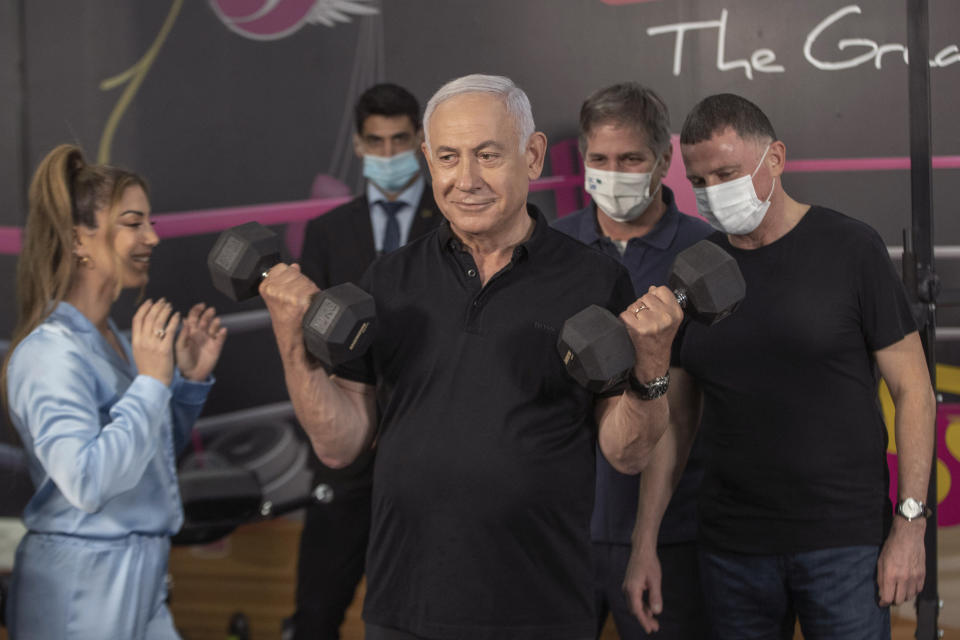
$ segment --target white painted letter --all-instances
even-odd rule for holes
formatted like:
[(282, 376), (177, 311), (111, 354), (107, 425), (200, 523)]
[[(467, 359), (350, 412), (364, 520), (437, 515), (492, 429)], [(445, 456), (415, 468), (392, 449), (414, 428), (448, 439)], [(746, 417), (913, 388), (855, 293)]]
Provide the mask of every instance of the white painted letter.
[(932, 62), (932, 66), (945, 67), (955, 63), (960, 62), (960, 50), (957, 45), (951, 45), (944, 48), (937, 54)]
[(751, 63), (754, 69), (759, 72), (770, 73), (781, 73), (785, 71), (783, 65), (776, 65), (768, 64), (776, 61), (775, 53), (769, 49), (758, 49), (751, 55)]
[(686, 30), (695, 30), (713, 28), (717, 28), (721, 26), (721, 21), (701, 21), (703, 22), (679, 23), (649, 28), (646, 30), (648, 35), (657, 35), (674, 31), (677, 33), (674, 56), (673, 71), (673, 76), (679, 76), (681, 67), (683, 41)]
[(822, 70), (836, 70), (845, 69), (857, 66), (871, 59), (876, 54), (877, 46), (874, 42), (862, 39), (847, 39), (840, 42), (838, 48), (842, 51), (846, 46), (855, 45), (862, 45), (871, 48), (870, 52), (849, 60), (840, 62), (826, 62), (815, 58), (812, 52), (813, 44), (825, 30), (847, 14), (853, 13), (860, 14), (862, 10), (856, 5), (849, 5), (835, 12), (826, 18), (811, 31), (806, 39), (803, 50), (805, 58), (815, 67)]
[(718, 37), (716, 61), (718, 70), (724, 71), (739, 67), (743, 68), (748, 79), (753, 79), (752, 70), (748, 61), (744, 59), (734, 60), (726, 63), (723, 59), (723, 55), (725, 47), (726, 24), (728, 13), (726, 9), (722, 9)]
[(889, 44), (881, 45), (877, 50), (875, 62), (875, 66), (878, 70), (881, 69), (883, 55), (889, 52), (902, 51), (902, 56), (905, 64), (909, 64), (909, 57), (907, 49), (904, 45), (891, 43)]

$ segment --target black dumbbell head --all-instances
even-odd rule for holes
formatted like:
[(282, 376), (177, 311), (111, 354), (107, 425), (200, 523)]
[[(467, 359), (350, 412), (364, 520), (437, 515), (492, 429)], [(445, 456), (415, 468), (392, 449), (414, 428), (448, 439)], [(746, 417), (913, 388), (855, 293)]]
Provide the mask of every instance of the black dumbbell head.
[(336, 366), (360, 356), (368, 349), (374, 337), (375, 305), (373, 297), (355, 285), (346, 283), (324, 290), (315, 296), (302, 321), (303, 332), (307, 350), (327, 366)]
[(233, 300), (239, 301), (258, 296), (258, 288), (264, 273), (281, 261), (281, 244), (278, 236), (262, 225), (255, 221), (224, 230), (218, 238), (208, 257), (207, 262), (215, 287)]
[(566, 369), (578, 383), (595, 393), (602, 392), (614, 386), (626, 378), (635, 363), (635, 351), (624, 324), (607, 310), (596, 305), (591, 305), (568, 319), (562, 327), (557, 347)]
[(735, 259), (717, 245), (707, 240), (702, 240), (678, 254), (671, 269), (668, 284), (675, 292), (686, 296), (685, 310), (686, 314), (708, 325), (718, 322), (736, 310), (745, 295), (745, 283)]

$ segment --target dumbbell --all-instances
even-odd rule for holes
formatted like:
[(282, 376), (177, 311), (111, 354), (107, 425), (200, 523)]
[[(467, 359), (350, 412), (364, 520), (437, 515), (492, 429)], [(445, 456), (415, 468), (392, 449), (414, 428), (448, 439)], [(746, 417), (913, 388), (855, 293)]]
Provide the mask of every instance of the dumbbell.
[[(310, 353), (328, 366), (336, 366), (362, 355), (372, 342), (375, 322), (375, 305), (372, 297), (354, 284), (344, 283), (324, 290), (315, 295), (302, 321), (305, 345)], [(207, 263), (215, 287), (233, 300), (240, 301), (257, 296), (259, 285), (273, 266), (282, 262), (280, 237), (257, 222), (250, 222), (226, 230), (219, 236), (208, 256)]]
[[(591, 305), (568, 319), (563, 325), (557, 346), (566, 369), (577, 382), (593, 392), (602, 392), (625, 380), (635, 364), (635, 349), (624, 324), (609, 311), (596, 305)], [(745, 296), (745, 283), (736, 261), (727, 252), (708, 240), (702, 240), (676, 255), (667, 283), (687, 315), (707, 325), (715, 324), (735, 311)]]

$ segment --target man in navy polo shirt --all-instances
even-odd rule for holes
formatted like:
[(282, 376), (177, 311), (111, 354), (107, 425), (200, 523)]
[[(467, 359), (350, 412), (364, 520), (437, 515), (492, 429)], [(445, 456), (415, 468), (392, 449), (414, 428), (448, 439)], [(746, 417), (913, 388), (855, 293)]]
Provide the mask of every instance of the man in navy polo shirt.
[[(696, 547), (696, 496), (702, 473), (699, 439), (685, 469), (652, 465), (641, 476), (620, 474), (602, 455), (597, 455), (596, 500), (590, 529), (595, 562), (595, 586), (598, 636), (608, 616), (612, 615), (621, 638), (646, 638), (648, 632), (659, 631), (657, 638), (700, 638), (706, 635)], [(713, 232), (707, 223), (677, 211), (672, 191), (662, 183), (670, 167), (672, 153), (667, 106), (657, 94), (638, 83), (629, 82), (600, 89), (587, 98), (580, 111), (579, 146), (584, 159), (586, 188), (594, 200), (589, 206), (557, 221), (554, 227), (621, 261), (627, 267), (636, 292), (665, 283), (676, 254)], [(673, 487), (679, 478), (679, 487), (667, 506), (668, 492), (650, 490), (664, 484)]]
[[(592, 510), (595, 442), (614, 467), (625, 473), (639, 472), (667, 426), (669, 409), (663, 391), (672, 341), (683, 314), (671, 291), (653, 287), (636, 301), (627, 271), (614, 260), (549, 227), (545, 217), (526, 201), (530, 183), (542, 170), (547, 138), (536, 130), (527, 96), (506, 77), (471, 75), (447, 83), (430, 99), (424, 115), (425, 145), (435, 198), (446, 219), (437, 230), (374, 262), (360, 284), (375, 297), (378, 333), (366, 357), (337, 368), (332, 376), (310, 364), (304, 350), (300, 320), (317, 288), (295, 265), (276, 265), (259, 288), (270, 312), (293, 405), (322, 462), (343, 467), (376, 441), (372, 523), (367, 563), (368, 590), (364, 608), (367, 639), (586, 640), (595, 634), (588, 524)], [(629, 386), (598, 396), (578, 385), (566, 371), (555, 347), (564, 320), (591, 303), (620, 314), (638, 356)]]

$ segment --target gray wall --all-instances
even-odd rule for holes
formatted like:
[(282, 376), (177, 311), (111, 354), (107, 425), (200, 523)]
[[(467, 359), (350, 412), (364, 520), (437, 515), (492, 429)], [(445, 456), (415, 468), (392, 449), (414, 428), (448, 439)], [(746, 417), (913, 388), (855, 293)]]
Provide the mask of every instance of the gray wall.
[[(766, 0), (656, 0), (616, 6), (597, 0), (382, 0), (382, 16), (358, 18), (332, 28), (309, 24), (287, 38), (270, 41), (248, 40), (226, 29), (207, 2), (186, 1), (166, 41), (116, 132), (111, 161), (143, 172), (151, 182), (153, 208), (160, 212), (305, 198), (314, 175), (328, 170), (350, 92), (356, 56), (383, 58), (386, 67), (364, 73), (406, 85), (424, 101), (443, 81), (472, 71), (510, 75), (529, 92), (539, 127), (554, 141), (575, 135), (578, 105), (594, 88), (632, 78), (653, 86), (667, 100), (677, 132), (687, 109), (706, 94), (728, 90), (752, 98), (769, 114), (791, 158), (908, 156), (907, 69), (899, 53), (886, 54), (878, 70), (871, 61), (843, 70), (819, 70), (804, 56), (804, 41), (817, 24), (844, 7), (859, 6), (861, 13), (847, 15), (825, 31), (812, 48), (819, 60), (843, 61), (865, 52), (863, 45), (837, 50), (841, 38), (865, 38), (881, 44), (906, 42), (905, 1), (798, 0), (774, 2)], [(25, 179), (49, 148), (62, 141), (78, 141), (93, 159), (108, 116), (125, 87), (102, 91), (98, 83), (132, 66), (153, 41), (169, 9), (170, 2), (76, 2), (65, 0), (6, 0), (0, 10), (0, 225), (21, 225), (25, 216)], [(873, 224), (890, 244), (901, 243), (900, 230), (910, 224), (909, 172), (788, 175), (784, 186), (798, 199), (830, 206)], [(148, 295), (166, 295), (183, 306), (200, 297), (214, 301), (225, 311), (253, 308), (259, 303), (228, 304), (206, 284), (204, 261), (212, 236), (165, 241), (158, 250)], [(960, 156), (960, 124), (955, 116), (960, 97), (960, 63), (932, 68), (934, 154)], [(648, 34), (648, 29), (679, 23), (718, 21), (727, 9), (725, 61), (748, 59), (756, 49), (772, 49), (783, 73), (755, 73), (749, 80), (741, 67), (721, 71), (717, 63), (718, 28), (686, 32), (679, 75), (673, 75), (676, 33)], [(934, 172), (936, 243), (960, 245), (960, 171)], [(952, 0), (930, 0), (932, 53), (960, 43), (960, 4)], [(254, 360), (274, 363), (268, 334), (255, 339), (234, 340), (227, 359), (239, 369)], [(10, 300), (14, 260), (0, 255), (0, 297)], [(14, 321), (10, 304), (0, 309), (0, 335), (8, 334)], [(117, 309), (118, 323), (128, 323), (134, 301), (124, 298)], [(275, 399), (276, 390), (244, 396), (246, 403)], [(373, 24), (377, 37), (357, 47), (365, 27)], [(356, 166), (346, 173), (351, 184), (356, 180)], [(228, 383), (223, 394), (233, 396), (235, 388)]]

